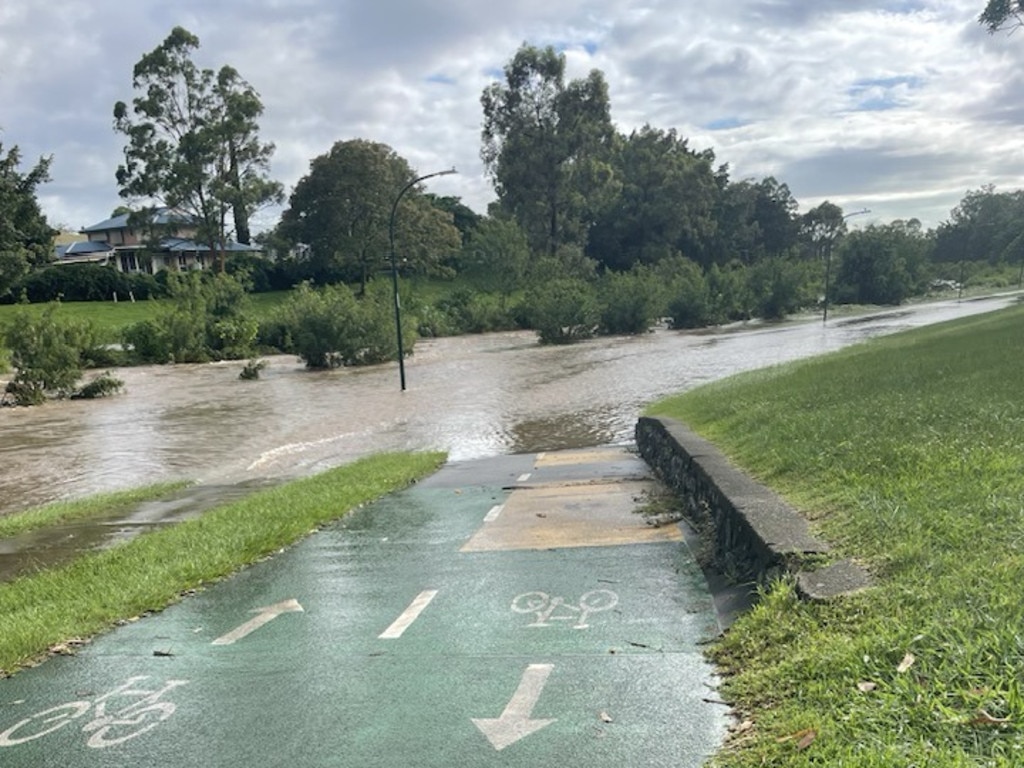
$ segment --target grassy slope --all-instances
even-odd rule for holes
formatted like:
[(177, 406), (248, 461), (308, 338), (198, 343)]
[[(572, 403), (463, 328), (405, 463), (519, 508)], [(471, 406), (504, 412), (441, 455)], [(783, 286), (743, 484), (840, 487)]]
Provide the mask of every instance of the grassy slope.
[(752, 722), (716, 760), (723, 766), (959, 766), (1024, 764), (1024, 498), (1024, 307), (870, 342), (820, 359), (749, 374), (659, 403), (650, 411), (679, 418), (718, 443), (730, 457), (799, 505), (843, 555), (856, 557), (874, 572), (878, 587), (830, 606), (797, 602), (790, 583), (774, 584), (756, 609), (736, 624), (714, 653), (726, 672), (726, 694)]
[(225, 576), (305, 536), (316, 527), (344, 516), (357, 506), (406, 485), (438, 468), (445, 458), (441, 453), (387, 454), (373, 456), (314, 477), (270, 489), (209, 512), (199, 518), (155, 531), (109, 550), (88, 555), (69, 565), (0, 585), (0, 675), (32, 660), (56, 644), (102, 631), (118, 621), (167, 606), (185, 591)]

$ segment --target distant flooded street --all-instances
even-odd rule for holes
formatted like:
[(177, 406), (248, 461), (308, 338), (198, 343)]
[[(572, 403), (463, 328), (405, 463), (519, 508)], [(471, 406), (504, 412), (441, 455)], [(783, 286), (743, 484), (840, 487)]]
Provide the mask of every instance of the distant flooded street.
[(397, 365), (319, 372), (308, 372), (294, 356), (271, 357), (259, 381), (240, 381), (241, 362), (119, 369), (115, 374), (126, 382), (126, 393), (105, 400), (56, 402), (37, 408), (0, 408), (0, 514), (43, 502), (174, 479), (187, 479), (218, 486), (277, 480), (310, 474), (379, 451), (441, 449), (457, 460), (514, 452), (546, 450), (630, 441), (637, 416), (649, 401), (733, 373), (828, 352), (871, 337), (1007, 306), (1013, 296), (958, 303), (954, 301), (905, 308), (865, 318), (807, 322), (704, 333), (686, 333), (662, 330), (637, 338), (605, 338), (569, 347), (540, 347), (532, 331), (420, 341), (406, 364), (408, 391), (400, 392)]

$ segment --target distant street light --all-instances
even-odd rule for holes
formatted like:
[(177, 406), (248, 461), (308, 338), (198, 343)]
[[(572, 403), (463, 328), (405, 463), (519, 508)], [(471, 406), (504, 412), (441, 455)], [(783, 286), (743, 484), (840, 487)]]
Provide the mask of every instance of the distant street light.
[[(824, 297), (823, 312), (823, 324), (827, 321), (829, 301), (830, 275), (832, 250), (834, 238), (830, 238), (828, 242), (826, 268)], [(870, 209), (863, 209), (842, 216), (843, 220), (851, 217), (871, 213)]]
[(401, 392), (406, 390), (406, 383), (404, 365), (404, 354), (402, 334), (397, 266), (394, 239), (395, 221), (398, 205), (405, 192), (420, 182), (433, 177), (458, 173), (454, 167), (449, 169), (424, 175), (412, 180), (401, 189), (394, 200), (389, 223), (389, 237), (390, 261), (393, 285), (395, 321), (396, 325), (398, 358), (400, 373)]

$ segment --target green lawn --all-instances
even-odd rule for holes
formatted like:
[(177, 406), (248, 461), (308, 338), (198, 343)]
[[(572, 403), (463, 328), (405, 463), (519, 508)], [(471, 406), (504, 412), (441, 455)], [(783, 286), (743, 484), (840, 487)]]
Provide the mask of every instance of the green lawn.
[(1013, 309), (873, 341), (825, 357), (747, 374), (658, 403), (649, 412), (678, 418), (717, 443), (735, 462), (789, 498), (836, 547), (836, 557), (852, 556), (871, 570), (878, 586), (833, 604), (807, 604), (796, 599), (792, 583), (785, 580), (766, 589), (758, 607), (737, 622), (712, 653), (724, 671), (724, 696), (737, 706), (742, 724), (715, 766), (1024, 766), (1024, 397), (1024, 308)]
[[(59, 312), (63, 317), (91, 322), (102, 335), (113, 343), (120, 339), (120, 331), (124, 328), (138, 322), (155, 317), (165, 302), (161, 300), (132, 301), (85, 302), (62, 302)], [(250, 294), (256, 316), (261, 319), (268, 315), (286, 299), (290, 292), (286, 291)], [(42, 313), (48, 303), (32, 304), (0, 305), (0, 329), (21, 311), (26, 311), (30, 313)]]
[[(312, 530), (341, 517), (362, 504), (404, 486), (436, 470), (444, 460), (443, 453), (379, 454), (313, 477), (260, 492), (208, 512), (195, 519), (157, 530), (111, 549), (83, 556), (68, 565), (0, 584), (0, 677), (32, 661), (55, 645), (101, 632), (119, 621), (167, 606), (183, 592), (222, 578), (308, 535)], [(117, 505), (124, 498), (107, 496), (106, 502)]]

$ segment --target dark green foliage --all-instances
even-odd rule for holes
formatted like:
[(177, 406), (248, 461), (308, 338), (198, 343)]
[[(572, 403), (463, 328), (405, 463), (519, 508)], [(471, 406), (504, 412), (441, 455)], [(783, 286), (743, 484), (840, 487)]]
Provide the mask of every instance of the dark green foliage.
[[(314, 159), (307, 175), (300, 179), (290, 197), (275, 237), (283, 243), (308, 245), (307, 254), (299, 266), (305, 277), (321, 284), (340, 282), (359, 283), (361, 293), (375, 274), (387, 266), (390, 247), (390, 227), (395, 200), (404, 187), (418, 177), (407, 161), (385, 144), (356, 139), (336, 142), (329, 152)], [(461, 235), (452, 222), (454, 214), (435, 206), (418, 188), (412, 187), (402, 198), (394, 217), (396, 259), (403, 273), (438, 274), (461, 246)]]
[[(315, 289), (306, 284), (300, 285), (272, 322), (274, 333), (285, 345), (284, 350), (297, 354), (309, 368), (333, 368), (342, 366), (372, 364), (397, 359), (397, 343), (393, 304), (389, 287), (378, 280), (359, 300), (346, 285), (331, 286)], [(411, 354), (416, 336), (412, 318), (405, 314), (403, 318), (403, 350)]]
[(699, 265), (687, 258), (675, 262), (675, 270), (671, 277), (671, 286), (672, 296), (669, 302), (668, 309), (672, 327), (677, 329), (702, 327), (713, 323), (707, 282)]
[(541, 343), (550, 344), (570, 343), (592, 337), (597, 331), (600, 320), (600, 311), (596, 290), (589, 282), (576, 278), (559, 278), (534, 285), (527, 293), (524, 303), (531, 326), (537, 331)]
[(171, 361), (172, 357), (170, 340), (156, 321), (152, 320), (146, 320), (134, 324), (125, 329), (122, 335), (122, 343), (130, 352), (132, 359), (136, 362), (144, 364), (163, 364)]
[(161, 309), (156, 318), (131, 325), (123, 334), (123, 341), (136, 361), (148, 363), (179, 362), (205, 362), (216, 359), (238, 359), (248, 357), (253, 351), (259, 326), (251, 312), (245, 287), (239, 279), (223, 273), (170, 273), (166, 278), (171, 301), (169, 306)]
[(124, 381), (112, 376), (108, 370), (87, 383), (71, 395), (71, 399), (94, 399), (109, 396), (120, 392), (124, 385)]
[(839, 303), (880, 304), (898, 304), (915, 294), (923, 292), (926, 284), (925, 267), (925, 243), (917, 225), (895, 222), (884, 226), (870, 226), (847, 236), (838, 252), (840, 259), (834, 285), (834, 298)]
[(508, 313), (503, 296), (499, 297), (489, 294), (476, 293), (467, 288), (459, 288), (432, 306), (414, 308), (414, 312), (417, 316), (420, 336), (443, 336), (467, 333), (482, 333), (516, 327), (515, 322)]
[(777, 320), (812, 304), (810, 276), (816, 272), (808, 263), (785, 257), (777, 257), (763, 260), (749, 268), (747, 284), (752, 315), (766, 319)]
[(521, 227), (514, 220), (489, 217), (482, 220), (468, 234), (461, 258), (462, 273), (482, 290), (499, 293), (503, 305), (511, 294), (522, 287), (529, 269), (531, 256), (528, 241)]
[(236, 277), (245, 282), (249, 291), (253, 293), (264, 293), (273, 291), (288, 290), (299, 282), (294, 276), (287, 261), (272, 261), (266, 257), (248, 253), (241, 252), (230, 255), (226, 261), (225, 270), (228, 274)]
[(626, 137), (620, 137), (612, 156), (615, 175), (620, 188), (610, 204), (598, 217), (588, 236), (586, 254), (608, 268), (625, 271), (637, 264), (654, 264), (682, 249), (686, 252), (707, 240), (714, 230), (713, 211), (720, 192), (712, 167), (714, 155), (709, 151), (699, 153), (689, 149), (687, 140), (677, 136), (675, 130), (661, 131), (648, 125)]
[(18, 147), (14, 146), (5, 153), (0, 142), (0, 256), (0, 295), (5, 294), (11, 285), (27, 267), (44, 265), (52, 258), (52, 239), (55, 232), (48, 224), (38, 205), (36, 190), (39, 185), (49, 181), (49, 169), (52, 158), (41, 158), (31, 170), (24, 172), (20, 171), (21, 155)]
[(164, 295), (165, 291), (152, 275), (138, 273), (130, 274), (117, 271), (114, 267), (95, 264), (69, 264), (53, 266), (33, 272), (18, 282), (14, 290), (35, 304), (50, 301), (112, 301), (116, 295), (117, 300), (128, 301), (133, 297), (137, 300), (151, 299)]
[(628, 273), (606, 273), (601, 279), (598, 286), (601, 311), (601, 332), (608, 334), (638, 334), (647, 332), (661, 313), (660, 283), (656, 274), (648, 270), (638, 268)]
[(5, 342), (11, 353), (11, 362), (16, 370), (15, 378), (8, 384), (6, 391), (17, 405), (33, 405), (41, 403), (49, 396), (62, 397), (70, 396), (82, 374), (82, 347), (92, 339), (91, 331), (83, 325), (67, 321), (57, 316), (59, 304), (52, 304), (41, 314), (35, 317), (26, 312), (19, 312), (6, 329)]
[(1021, 0), (988, 0), (986, 7), (977, 20), (992, 33), (999, 31), (1012, 30), (1024, 24), (1024, 5)]

